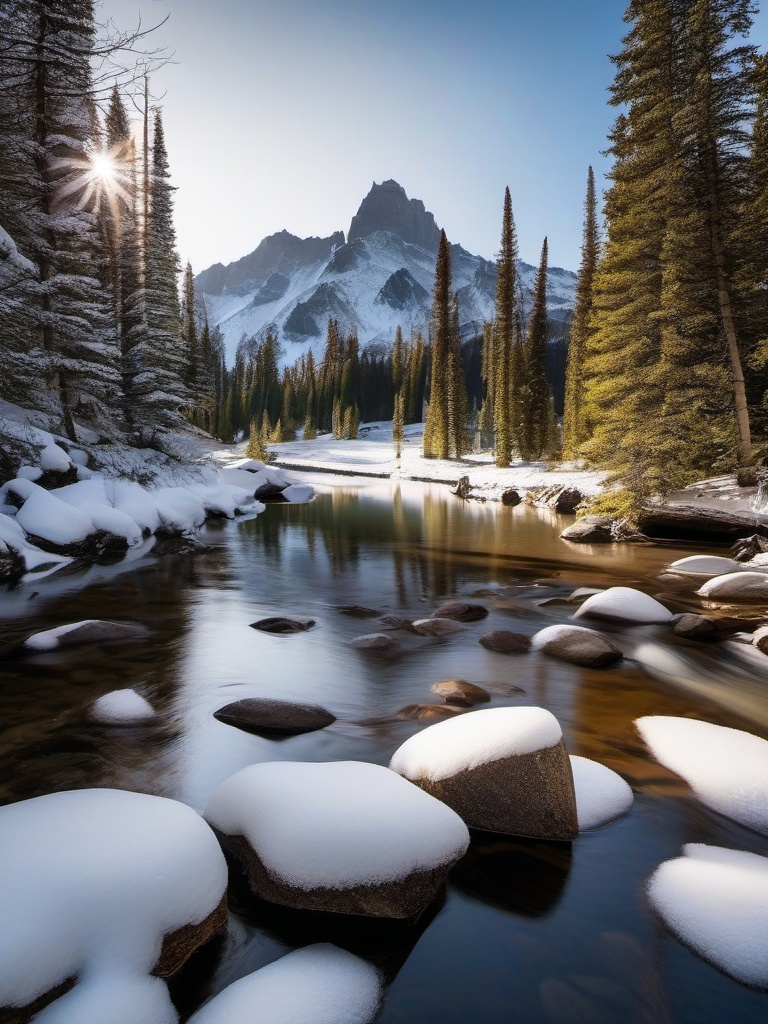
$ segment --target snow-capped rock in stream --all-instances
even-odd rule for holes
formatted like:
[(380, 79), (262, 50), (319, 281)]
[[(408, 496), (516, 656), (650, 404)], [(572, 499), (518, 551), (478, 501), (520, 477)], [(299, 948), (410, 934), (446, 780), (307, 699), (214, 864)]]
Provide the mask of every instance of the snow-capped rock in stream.
[(590, 617), (605, 618), (639, 624), (663, 623), (672, 620), (672, 613), (652, 597), (636, 589), (627, 587), (611, 587), (606, 590), (588, 597), (574, 614), (573, 618)]
[(156, 712), (149, 702), (134, 690), (128, 688), (113, 691), (100, 697), (91, 705), (90, 716), (93, 720), (110, 725), (132, 725), (155, 720)]
[(570, 759), (576, 796), (579, 830), (586, 831), (600, 828), (626, 813), (632, 806), (634, 799), (631, 787), (621, 776), (603, 764), (581, 756), (571, 755)]
[(768, 600), (768, 572), (760, 571), (749, 571), (745, 570), (717, 576), (706, 583), (698, 590), (699, 595), (711, 601), (721, 602), (750, 603), (760, 604)]

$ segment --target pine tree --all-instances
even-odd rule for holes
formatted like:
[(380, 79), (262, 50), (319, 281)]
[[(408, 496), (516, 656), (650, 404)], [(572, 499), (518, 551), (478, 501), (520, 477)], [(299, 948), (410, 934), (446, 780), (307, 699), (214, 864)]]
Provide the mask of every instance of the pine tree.
[(505, 192), (501, 244), (498, 261), (495, 313), (493, 329), (494, 347), (494, 386), (493, 403), (496, 444), (495, 453), (497, 466), (504, 467), (509, 466), (516, 432), (519, 384), (521, 372), (520, 361), (520, 347), (518, 335), (517, 284), (517, 272), (518, 250), (509, 187)]
[(409, 423), (420, 423), (422, 418), (425, 384), (426, 368), (425, 349), (422, 334), (418, 332), (410, 350), (408, 364), (407, 386), (404, 401), (404, 422)]
[(547, 311), (547, 281), (548, 245), (546, 237), (543, 243), (526, 339), (524, 365), (524, 383), (521, 389), (525, 414), (520, 428), (518, 440), (521, 456), (528, 461), (539, 460), (550, 445), (552, 433), (550, 419), (552, 407), (552, 398), (546, 375), (546, 358), (548, 338)]
[(265, 462), (268, 460), (268, 453), (266, 447), (262, 441), (261, 434), (255, 420), (251, 420), (248, 442), (246, 448), (245, 453), (249, 458)]
[(469, 450), (467, 431), (467, 423), (469, 410), (461, 356), (460, 323), (458, 294), (454, 293), (451, 300), (450, 321), (450, 343), (448, 359), (448, 396), (450, 448), (455, 458), (459, 458)]
[(566, 458), (573, 458), (579, 447), (587, 438), (588, 431), (584, 415), (584, 364), (588, 341), (594, 296), (594, 281), (599, 259), (599, 241), (594, 174), (591, 165), (588, 172), (581, 257), (577, 286), (575, 307), (569, 333), (564, 414), (563, 419), (563, 452)]
[(317, 436), (316, 412), (317, 400), (314, 357), (311, 348), (307, 354), (306, 367), (307, 388), (306, 409), (306, 414), (303, 435), (304, 440), (315, 440)]
[(343, 422), (341, 408), (340, 399), (336, 398), (333, 403), (332, 416), (332, 432), (334, 439), (341, 439), (343, 435)]
[(392, 361), (392, 384), (393, 394), (395, 395), (402, 389), (405, 366), (405, 356), (404, 345), (401, 327), (398, 325), (392, 350), (391, 363)]
[(494, 404), (495, 382), (495, 346), (493, 324), (486, 321), (483, 325), (482, 357), (481, 366), (481, 378), (483, 382), (485, 392), (480, 411), (479, 421), (480, 433), (480, 444), (483, 449), (492, 449), (494, 445)]
[(403, 392), (399, 391), (395, 396), (393, 426), (393, 439), (395, 446), (396, 458), (399, 463), (402, 455), (402, 446), (404, 435), (404, 399)]
[[(432, 320), (432, 353), (430, 383), (430, 396), (425, 433), (424, 457), (449, 458), (451, 449), (449, 395), (449, 383), (451, 340), (451, 269), (450, 252), (445, 232), (441, 231), (436, 267)], [(426, 445), (429, 438), (429, 451)]]

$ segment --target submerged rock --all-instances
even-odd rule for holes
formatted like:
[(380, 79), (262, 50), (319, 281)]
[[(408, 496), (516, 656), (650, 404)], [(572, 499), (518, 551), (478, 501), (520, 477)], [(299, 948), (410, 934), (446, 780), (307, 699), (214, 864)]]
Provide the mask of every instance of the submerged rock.
[(229, 853), (241, 862), (253, 893), (271, 902), (299, 909), (403, 919), (420, 912), (432, 899), (451, 866), (466, 852), (470, 839), (465, 825), (453, 811), (385, 767), (361, 762), (300, 763), (274, 762), (251, 765), (228, 779), (214, 793), (204, 813)]
[(487, 617), (489, 613), (487, 608), (480, 604), (455, 600), (446, 602), (439, 607), (432, 615), (433, 618), (442, 618), (453, 619), (457, 621), (465, 623), (479, 621)]
[(394, 754), (389, 767), (455, 809), (470, 828), (530, 837), (570, 841), (578, 834), (577, 810), (571, 766), (557, 721), (545, 708), (499, 708), (470, 712), (428, 727), (405, 742)]
[(622, 659), (623, 655), (620, 649), (604, 635), (594, 630), (570, 625), (553, 625), (540, 630), (532, 639), (533, 650), (539, 650), (551, 657), (567, 662), (587, 667), (606, 667)]
[(269, 617), (250, 624), (252, 628), (265, 632), (283, 635), (288, 635), (297, 633), (311, 629), (316, 624), (314, 619), (297, 619), (278, 616), (274, 617)]
[(448, 718), (461, 713), (461, 709), (457, 707), (452, 707), (447, 704), (442, 704), (416, 703), (405, 706), (397, 713), (397, 717), (402, 720), (423, 721), (431, 721)]
[(336, 721), (336, 717), (320, 705), (309, 703), (299, 703), (267, 698), (245, 698), (226, 705), (214, 712), (214, 717), (225, 724), (269, 738), (276, 738), (301, 734), (325, 728)]
[(352, 641), (352, 645), (359, 650), (372, 653), (385, 654), (391, 654), (400, 650), (400, 644), (397, 639), (387, 634), (379, 633), (361, 635)]
[(683, 638), (697, 640), (709, 640), (715, 638), (719, 633), (719, 628), (716, 621), (706, 616), (690, 613), (686, 613), (674, 617), (672, 628), (674, 634)]
[(525, 635), (507, 630), (496, 630), (483, 635), (479, 639), (479, 643), (488, 650), (496, 653), (509, 654), (527, 653), (531, 647), (531, 639)]
[(381, 617), (381, 623), (390, 629), (395, 630), (403, 630), (412, 633), (416, 633), (411, 620), (401, 616), (393, 615), (386, 615)]
[(481, 687), (462, 679), (449, 679), (436, 682), (431, 688), (433, 693), (441, 697), (448, 704), (454, 704), (465, 707), (490, 701), (490, 694)]
[(379, 617), (381, 613), (374, 609), (359, 605), (353, 604), (339, 606), (338, 610), (343, 614), (354, 618), (363, 619)]

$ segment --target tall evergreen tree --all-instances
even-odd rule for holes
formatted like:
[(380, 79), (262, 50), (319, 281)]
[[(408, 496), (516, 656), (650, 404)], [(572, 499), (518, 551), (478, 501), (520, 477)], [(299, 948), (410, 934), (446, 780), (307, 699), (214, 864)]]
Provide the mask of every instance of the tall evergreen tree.
[(424, 453), (425, 457), (449, 458), (451, 450), (450, 417), (451, 292), (451, 260), (447, 238), (443, 229), (440, 238), (436, 266), (432, 318), (432, 351), (430, 385), (430, 396), (425, 434)]
[(547, 312), (547, 287), (548, 245), (546, 237), (543, 243), (526, 339), (524, 363), (524, 383), (521, 390), (524, 413), (518, 437), (520, 452), (524, 459), (531, 461), (540, 459), (551, 444), (552, 435), (551, 422), (553, 402), (546, 374), (546, 361), (548, 337)]
[(461, 356), (460, 321), (458, 293), (453, 293), (451, 300), (450, 317), (450, 344), (448, 356), (448, 373), (447, 378), (449, 421), (448, 425), (451, 450), (455, 458), (459, 458), (468, 451), (467, 424), (469, 408)]
[(566, 378), (565, 403), (563, 422), (563, 452), (566, 457), (572, 458), (582, 443), (587, 439), (588, 431), (584, 415), (584, 366), (591, 320), (594, 295), (594, 281), (599, 259), (599, 241), (594, 173), (590, 165), (588, 172), (586, 196), (584, 206), (584, 220), (580, 267), (578, 277), (575, 307), (569, 333)]
[(509, 187), (505, 191), (501, 243), (498, 261), (495, 313), (493, 332), (495, 350), (494, 357), (494, 387), (493, 402), (496, 443), (495, 452), (497, 467), (509, 466), (515, 437), (521, 370), (521, 356), (518, 332), (517, 287), (517, 272), (518, 250)]

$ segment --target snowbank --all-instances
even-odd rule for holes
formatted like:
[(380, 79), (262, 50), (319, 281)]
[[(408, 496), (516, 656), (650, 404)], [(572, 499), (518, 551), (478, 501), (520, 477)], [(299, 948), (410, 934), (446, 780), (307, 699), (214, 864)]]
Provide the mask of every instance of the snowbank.
[(662, 863), (648, 882), (648, 894), (652, 905), (675, 935), (698, 954), (744, 984), (760, 988), (768, 988), (768, 859), (755, 854), (699, 844), (686, 844), (681, 857)]
[(632, 805), (634, 799), (632, 789), (622, 777), (601, 763), (576, 755), (570, 755), (576, 797), (579, 831), (597, 829), (626, 813)]
[(432, 725), (405, 741), (391, 759), (389, 768), (408, 779), (426, 778), (440, 780), (493, 761), (516, 755), (528, 754), (541, 749), (555, 746), (562, 738), (561, 728), (555, 717), (546, 709), (535, 707), (487, 709), (473, 712)]
[(192, 1017), (188, 1024), (314, 1024), (369, 1024), (377, 1015), (383, 992), (382, 976), (374, 966), (346, 951), (324, 943), (297, 950), (275, 962), (231, 984)]
[(301, 889), (327, 888), (344, 889), (359, 885), (374, 885), (402, 878), (414, 872), (429, 870), (461, 857), (469, 844), (469, 833), (459, 817), (452, 810), (385, 767), (361, 762), (334, 762), (318, 764), (291, 762), (268, 762), (250, 766), (230, 777), (213, 793), (204, 816), (220, 833), (244, 836), (271, 874)]
[[(168, 799), (118, 790), (94, 789), (50, 794), (0, 808), (0, 878), (0, 1006), (25, 1006), (71, 977), (81, 978), (75, 988), (35, 1020), (53, 1022), (149, 1024), (177, 1021), (164, 984), (148, 976), (159, 960), (162, 937), (185, 926), (201, 924), (217, 908), (227, 890), (227, 866), (214, 835), (202, 819), (187, 806)], [(130, 996), (130, 1002), (119, 1010), (119, 993)]]
[(704, 804), (747, 827), (768, 835), (768, 801), (766, 797), (768, 778), (768, 741), (742, 731), (692, 719), (661, 716), (649, 716), (636, 720), (635, 725), (644, 741), (659, 762), (685, 780)]

